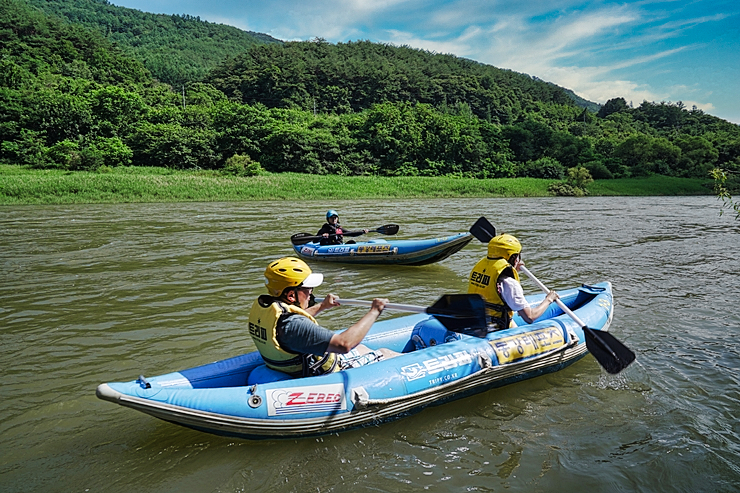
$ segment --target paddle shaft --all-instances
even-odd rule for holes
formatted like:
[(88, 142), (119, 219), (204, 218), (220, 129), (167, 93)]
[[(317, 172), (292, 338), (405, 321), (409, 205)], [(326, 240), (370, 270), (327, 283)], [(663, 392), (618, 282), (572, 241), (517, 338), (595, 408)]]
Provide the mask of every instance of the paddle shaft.
[[(482, 215), (471, 228), (470, 231), (479, 241), (486, 243), (492, 239), (496, 233), (496, 228)], [(519, 269), (524, 272), (545, 294), (549, 294), (550, 290), (531, 273), (523, 264)], [(556, 302), (560, 308), (574, 320), (578, 324), (583, 328), (587, 326), (558, 298)], [(573, 340), (577, 341), (578, 337), (571, 331), (569, 331)]]
[[(439, 298), (435, 303), (428, 307), (403, 304), (387, 303), (385, 308), (416, 313), (425, 313), (435, 318), (448, 330), (461, 333), (474, 334), (487, 329), (487, 321), (485, 309), (485, 301), (478, 294), (446, 294)], [(372, 306), (372, 301), (348, 299), (338, 299), (339, 304), (365, 306)]]
[[(295, 245), (300, 245), (311, 242), (318, 242), (326, 238), (321, 235), (310, 235), (306, 233), (298, 233), (291, 236), (291, 242)], [(399, 229), (399, 226), (394, 224), (389, 224), (373, 229), (367, 231), (377, 233), (388, 235), (396, 235)], [(343, 236), (349, 233), (356, 233), (362, 230), (357, 230), (353, 231), (349, 231), (341, 233), (335, 233), (329, 234), (330, 237)]]
[[(426, 313), (427, 309), (426, 307), (418, 306), (414, 305), (400, 304), (389, 303), (385, 305), (386, 309), (410, 312), (417, 313)], [(363, 306), (368, 307), (372, 306), (373, 302), (368, 300), (348, 299), (342, 299), (344, 298), (338, 300), (340, 304), (355, 306)]]
[[(556, 302), (560, 308), (574, 320), (578, 325), (582, 327), (586, 327), (586, 324), (571, 310), (559, 299), (556, 299)], [(547, 294), (551, 291), (529, 271), (526, 267), (522, 265), (519, 270), (523, 272), (546, 294)]]

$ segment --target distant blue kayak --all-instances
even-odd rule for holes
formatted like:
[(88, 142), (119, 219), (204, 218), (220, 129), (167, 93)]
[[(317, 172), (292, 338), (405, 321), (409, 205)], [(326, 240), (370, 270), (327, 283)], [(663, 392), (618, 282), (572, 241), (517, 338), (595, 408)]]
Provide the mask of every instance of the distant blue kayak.
[(467, 232), (444, 237), (428, 239), (412, 240), (394, 240), (376, 239), (365, 242), (349, 243), (337, 245), (323, 245), (313, 242), (293, 246), (297, 255), (306, 260), (366, 264), (425, 265), (443, 260), (466, 246), (474, 237)]

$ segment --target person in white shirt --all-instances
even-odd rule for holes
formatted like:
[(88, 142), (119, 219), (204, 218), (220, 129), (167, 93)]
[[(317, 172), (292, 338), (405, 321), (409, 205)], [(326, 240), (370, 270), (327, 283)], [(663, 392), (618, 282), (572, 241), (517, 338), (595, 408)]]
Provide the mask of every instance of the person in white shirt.
[(544, 313), (552, 302), (558, 299), (557, 292), (551, 291), (540, 304), (535, 307), (531, 307), (524, 297), (523, 290), (519, 281), (518, 269), (525, 264), (521, 258), (522, 247), (517, 238), (508, 234), (502, 234), (492, 238), (489, 242), (487, 256), (482, 258), (471, 271), (469, 278), (468, 293), (480, 294), (486, 300), (486, 309), (490, 324), (494, 331), (516, 326), (512, 319), (513, 312), (517, 312), (527, 323), (532, 323)]

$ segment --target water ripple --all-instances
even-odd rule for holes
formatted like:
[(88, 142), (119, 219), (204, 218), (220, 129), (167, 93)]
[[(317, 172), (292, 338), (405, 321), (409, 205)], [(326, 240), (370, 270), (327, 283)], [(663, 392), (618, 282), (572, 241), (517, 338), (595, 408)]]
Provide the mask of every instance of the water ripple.
[[(0, 474), (7, 491), (323, 491), (643, 491), (728, 492), (740, 489), (740, 414), (740, 344), (736, 335), (740, 324), (740, 258), (735, 254), (740, 225), (727, 215), (720, 217), (712, 197), (660, 198), (505, 199), (312, 202), (302, 204), (309, 215), (286, 211), (282, 202), (187, 204), (144, 204), (6, 208), (0, 211), (0, 312), (3, 399), (0, 403)], [(268, 261), (292, 253), (288, 239), (293, 232), (317, 230), (327, 208), (339, 209), (346, 227), (371, 227), (398, 222), (401, 238), (440, 236), (467, 230), (477, 217), (485, 214), (501, 230), (521, 237), (526, 264), (548, 286), (558, 289), (605, 280), (613, 282), (616, 308), (611, 332), (637, 353), (638, 362), (619, 375), (607, 375), (590, 356), (560, 372), (427, 409), (414, 416), (367, 429), (300, 440), (251, 442), (217, 437), (178, 427), (96, 399), (93, 391), (100, 382), (154, 375), (202, 364), (255, 349), (244, 328), (250, 305), (263, 288), (262, 275)], [(475, 241), (446, 261), (425, 267), (378, 268), (370, 266), (314, 265), (327, 279), (319, 291), (362, 300), (384, 295), (396, 302), (429, 306), (444, 293), (463, 292), (470, 267), (485, 253), (485, 246)], [(319, 317), (330, 328), (348, 327), (364, 310), (342, 306)], [(523, 278), (524, 289), (533, 293), (537, 288)]]

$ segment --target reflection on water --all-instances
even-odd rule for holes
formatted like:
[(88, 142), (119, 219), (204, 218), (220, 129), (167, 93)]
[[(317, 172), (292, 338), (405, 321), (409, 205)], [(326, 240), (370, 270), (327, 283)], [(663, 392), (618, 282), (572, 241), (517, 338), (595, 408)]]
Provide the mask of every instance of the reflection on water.
[[(740, 361), (738, 292), (740, 222), (727, 215), (718, 217), (719, 204), (711, 197), (633, 198), (434, 200), (381, 203), (374, 201), (286, 204), (280, 202), (54, 206), (0, 208), (0, 307), (2, 387), (0, 434), (0, 483), (2, 491), (417, 491), (423, 488), (446, 491), (734, 491), (740, 487), (739, 376)], [(562, 371), (444, 405), (381, 426), (311, 439), (253, 442), (222, 438), (185, 429), (94, 398), (98, 383), (174, 371), (254, 350), (245, 327), (248, 308), (263, 288), (261, 275), (268, 261), (291, 253), (288, 237), (295, 232), (316, 232), (328, 207), (339, 209), (344, 227), (357, 228), (400, 223), (399, 238), (436, 237), (467, 230), (480, 214), (523, 241), (526, 265), (547, 285), (556, 289), (607, 279), (614, 284), (616, 308), (612, 332), (638, 354), (638, 362), (618, 376), (608, 376), (591, 357)], [(441, 263), (422, 267), (313, 265), (327, 277), (322, 289), (350, 299), (386, 296), (398, 303), (431, 304), (443, 293), (465, 291), (467, 274), (486, 248), (475, 242)], [(327, 327), (339, 328), (352, 323), (364, 309), (340, 307), (322, 318)]]

